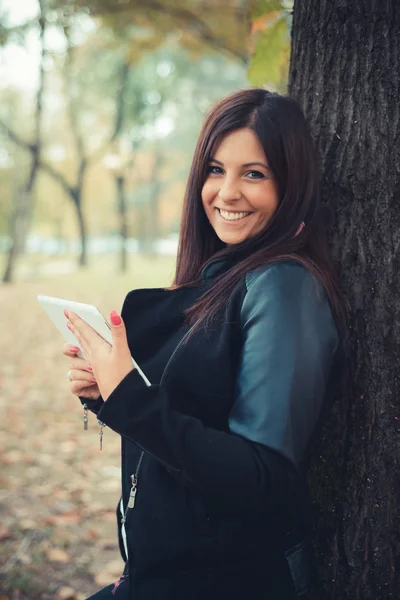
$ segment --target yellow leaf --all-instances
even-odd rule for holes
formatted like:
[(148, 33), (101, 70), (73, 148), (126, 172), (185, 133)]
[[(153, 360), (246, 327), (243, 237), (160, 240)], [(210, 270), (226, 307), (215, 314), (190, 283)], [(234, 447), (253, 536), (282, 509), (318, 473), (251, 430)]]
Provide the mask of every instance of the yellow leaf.
[(280, 11), (274, 11), (272, 12), (261, 16), (253, 20), (251, 26), (251, 31), (253, 35), (259, 31), (263, 31), (269, 27), (271, 23), (280, 13)]
[(63, 550), (58, 548), (51, 548), (47, 550), (46, 554), (49, 561), (54, 562), (67, 563), (71, 560), (70, 559), (69, 555)]
[(249, 69), (248, 74), (249, 79), (253, 85), (262, 87), (268, 84), (274, 84), (277, 88), (281, 88), (285, 87), (287, 82), (290, 51), (290, 36), (286, 16), (273, 19), (268, 27), (254, 36), (255, 40), (254, 50)]

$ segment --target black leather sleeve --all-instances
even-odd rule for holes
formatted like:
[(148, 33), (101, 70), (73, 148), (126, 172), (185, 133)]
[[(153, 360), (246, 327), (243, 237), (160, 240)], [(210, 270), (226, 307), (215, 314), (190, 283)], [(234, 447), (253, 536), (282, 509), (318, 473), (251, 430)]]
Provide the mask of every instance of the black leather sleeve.
[[(337, 342), (337, 336), (326, 299), (319, 300), (319, 290), (310, 274), (302, 266), (282, 264), (271, 267), (251, 277), (242, 310), (244, 342), (235, 403), (230, 418), (230, 433), (205, 427), (199, 419), (179, 413), (171, 408), (167, 390), (157, 385), (146, 387), (136, 370), (131, 371), (120, 383), (100, 409), (98, 417), (118, 433), (133, 441), (181, 479), (224, 506), (263, 512), (268, 502), (274, 502), (296, 490), (298, 479), (297, 459), (302, 452), (322, 402), (325, 381)], [(315, 314), (321, 301), (322, 313)]]
[(338, 343), (338, 335), (327, 298), (320, 283), (302, 266), (292, 261), (274, 265), (246, 276), (247, 293), (242, 306), (241, 317), (244, 340), (236, 392), (236, 401), (230, 416), (229, 425), (232, 432), (276, 451), (298, 467), (302, 461), (321, 412), (333, 359)]

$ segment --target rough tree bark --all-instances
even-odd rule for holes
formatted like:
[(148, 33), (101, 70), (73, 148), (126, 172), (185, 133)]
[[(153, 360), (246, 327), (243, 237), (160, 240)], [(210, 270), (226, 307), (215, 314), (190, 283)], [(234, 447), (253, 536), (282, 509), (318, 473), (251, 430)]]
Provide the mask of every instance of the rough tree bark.
[(353, 374), (350, 392), (336, 401), (330, 423), (312, 467), (310, 482), (319, 515), (317, 542), (326, 598), (338, 600), (375, 600), (400, 598), (400, 416), (399, 393), (400, 356), (400, 103), (400, 3), (395, 0), (312, 0), (302, 2), (298, 0), (294, 6), (289, 92), (303, 107), (321, 156), (324, 200), (330, 214), (329, 233), (336, 258), (341, 262), (343, 287), (350, 306), (350, 330)]

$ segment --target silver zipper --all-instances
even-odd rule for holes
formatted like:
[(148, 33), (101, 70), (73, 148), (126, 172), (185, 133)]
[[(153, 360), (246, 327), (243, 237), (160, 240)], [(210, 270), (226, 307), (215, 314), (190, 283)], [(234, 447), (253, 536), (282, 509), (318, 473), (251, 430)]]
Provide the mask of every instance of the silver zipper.
[[(130, 509), (134, 508), (137, 491), (138, 477), (141, 465), (146, 451), (142, 450), (139, 459), (137, 467), (136, 472), (130, 476), (131, 480), (131, 487), (129, 496), (128, 503), (123, 516), (121, 520), (122, 525), (124, 525), (126, 521), (128, 512)], [(164, 368), (160, 381), (160, 386), (164, 382), (167, 371), (174, 357), (181, 346), (191, 332), (193, 330), (197, 323), (196, 323), (189, 328), (189, 329), (181, 339), (175, 348)]]
[(140, 456), (135, 474), (131, 474), (131, 487), (129, 496), (128, 503), (123, 516), (121, 520), (121, 524), (124, 525), (126, 521), (127, 516), (129, 509), (134, 508), (136, 495), (137, 491), (137, 486), (138, 476), (144, 455), (144, 451), (142, 451)]

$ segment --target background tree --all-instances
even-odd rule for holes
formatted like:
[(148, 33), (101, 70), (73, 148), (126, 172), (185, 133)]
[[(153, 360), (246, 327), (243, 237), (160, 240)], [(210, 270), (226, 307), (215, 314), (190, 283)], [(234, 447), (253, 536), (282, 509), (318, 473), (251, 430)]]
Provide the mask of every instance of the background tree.
[[(29, 170), (26, 181), (14, 190), (12, 207), (10, 213), (9, 233), (11, 242), (8, 253), (5, 271), (3, 275), (3, 282), (8, 283), (12, 280), (14, 267), (17, 257), (24, 249), (25, 241), (29, 228), (32, 214), (34, 189), (39, 168), (42, 145), (43, 96), (45, 87), (45, 65), (47, 53), (45, 37), (47, 22), (47, 13), (46, 6), (43, 0), (38, 0), (39, 14), (37, 21), (40, 33), (40, 39), (41, 53), (39, 71), (39, 81), (35, 104), (34, 127), (32, 141), (26, 144), (31, 154)], [(24, 28), (3, 27), (1, 39), (2, 44), (6, 43), (10, 36), (20, 36), (24, 34)], [(7, 134), (16, 143), (17, 138), (10, 129), (6, 128)]]
[[(138, 70), (146, 67), (146, 57), (154, 55), (162, 66), (164, 59), (157, 49), (165, 49), (174, 45), (184, 53), (192, 64), (206, 52), (218, 50), (244, 63), (246, 22), (243, 18), (245, 11), (244, 1), (236, 0), (227, 12), (224, 2), (216, 2), (211, 6), (204, 0), (195, 4), (182, 0), (179, 4), (166, 2), (161, 15), (158, 2), (142, 3), (129, 2), (116, 8), (113, 4), (90, 2), (47, 0), (48, 28), (53, 36), (63, 31), (66, 42), (63, 52), (52, 52), (43, 44), (46, 55), (52, 62), (46, 65), (51, 85), (47, 93), (54, 92), (54, 84), (61, 75), (64, 82), (63, 97), (68, 123), (68, 136), (63, 132), (64, 142), (47, 129), (47, 149), (41, 144), (41, 155), (35, 157), (36, 145), (30, 143), (18, 125), (12, 127), (6, 117), (0, 121), (0, 126), (17, 145), (31, 154), (36, 174), (39, 168), (54, 181), (72, 203), (76, 216), (80, 235), (81, 247), (79, 262), (83, 266), (87, 261), (87, 226), (85, 220), (85, 192), (89, 171), (108, 153), (115, 153), (122, 140), (130, 140), (128, 132), (136, 129), (143, 119), (148, 121), (148, 126), (157, 129), (161, 118), (170, 110), (171, 102), (185, 104), (171, 88), (173, 77), (142, 77)], [(122, 237), (121, 265), (126, 265), (125, 240), (128, 234), (127, 215), (129, 190), (126, 190), (126, 174), (122, 177), (120, 170), (114, 176), (118, 198), (119, 230)], [(159, 197), (162, 192), (161, 181), (153, 181), (147, 200), (152, 218), (146, 216), (146, 230), (149, 241), (159, 235), (158, 212)], [(214, 72), (215, 89), (223, 88), (223, 92), (235, 89), (234, 76), (230, 88), (218, 85), (230, 79), (223, 72), (219, 78)], [(17, 28), (19, 36), (35, 29), (38, 19), (31, 19)], [(203, 110), (208, 106), (207, 98), (210, 88), (199, 94), (200, 101), (192, 94), (197, 106)], [(157, 143), (157, 168), (153, 168), (153, 175), (161, 171), (160, 166), (164, 164), (162, 153)], [(0, 26), (0, 37), (5, 44), (9, 36), (7, 28)], [(138, 78), (151, 88), (145, 91), (137, 87)], [(175, 59), (172, 71), (178, 73), (177, 65), (186, 63)], [(156, 137), (145, 133), (144, 139), (156, 141)], [(196, 79), (194, 72), (187, 69), (189, 78)], [(157, 103), (151, 100), (157, 93), (161, 99)], [(101, 137), (100, 144), (92, 144), (95, 137)], [(100, 125), (94, 136), (93, 129), (95, 123)], [(158, 70), (158, 64), (152, 59), (153, 69)], [(190, 91), (182, 86), (182, 94)], [(59, 122), (56, 118), (55, 126), (60, 129)], [(50, 111), (45, 107), (46, 118)], [(108, 130), (103, 126), (109, 121)], [(137, 135), (134, 141), (137, 147)], [(62, 153), (66, 160), (60, 158)]]
[(341, 600), (378, 600), (400, 597), (400, 488), (399, 403), (399, 355), (400, 311), (398, 297), (400, 286), (400, 155), (399, 135), (400, 61), (400, 5), (393, 0), (352, 2), (311, 0), (307, 2), (295, 2), (293, 22), (289, 91), (302, 105), (320, 153), (323, 178), (323, 197), (328, 216), (330, 239), (334, 253), (341, 265), (343, 288), (350, 307), (350, 329), (352, 380), (348, 395), (337, 399), (320, 447), (312, 466), (310, 481), (318, 517), (317, 545), (326, 598)]
[[(247, 37), (248, 7), (248, 0), (230, 0), (228, 7), (226, 0), (199, 0), (195, 2), (191, 0), (128, 0), (122, 2), (107, 0), (63, 0), (62, 4), (72, 11), (78, 12), (83, 10), (94, 16), (100, 16), (106, 19), (107, 24), (111, 24), (115, 30), (126, 27), (126, 23), (145, 28), (150, 28), (157, 31), (161, 42), (165, 40), (171, 33), (175, 35), (178, 30), (182, 38), (182, 46), (200, 52), (205, 46), (240, 60), (246, 64), (248, 59)], [(59, 6), (59, 0), (53, 0), (54, 4)]]
[(124, 111), (124, 102), (123, 97), (126, 90), (130, 67), (128, 59), (124, 57), (122, 48), (122, 57), (118, 56), (114, 63), (113, 79), (118, 81), (117, 85), (112, 86), (112, 95), (114, 118), (114, 124), (108, 138), (101, 143), (94, 152), (89, 153), (80, 122), (85, 113), (93, 112), (93, 92), (91, 88), (92, 103), (89, 108), (83, 101), (83, 97), (87, 96), (85, 75), (87, 70), (77, 65), (75, 56), (78, 50), (71, 38), (71, 23), (67, 21), (62, 21), (62, 27), (66, 40), (66, 55), (62, 70), (64, 82), (66, 104), (69, 123), (74, 145), (77, 165), (74, 183), (70, 183), (65, 175), (49, 163), (42, 162), (40, 165), (44, 171), (59, 183), (71, 200), (76, 211), (81, 243), (80, 265), (84, 267), (87, 263), (87, 228), (83, 210), (84, 199), (83, 197), (85, 181), (88, 168), (102, 158), (110, 146), (119, 136), (123, 127)]

